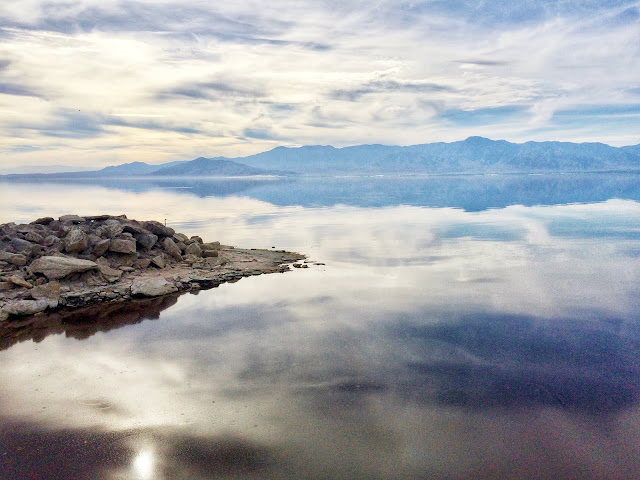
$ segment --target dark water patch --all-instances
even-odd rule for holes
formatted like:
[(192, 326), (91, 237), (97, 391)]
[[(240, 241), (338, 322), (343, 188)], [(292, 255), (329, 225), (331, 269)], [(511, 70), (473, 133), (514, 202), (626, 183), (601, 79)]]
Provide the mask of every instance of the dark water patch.
[(96, 429), (49, 429), (30, 424), (4, 422), (0, 435), (0, 478), (16, 480), (58, 480), (62, 479), (89, 480), (112, 478), (198, 479), (237, 478), (272, 478), (272, 467), (280, 461), (278, 450), (255, 441), (233, 435), (199, 436), (178, 430), (158, 429), (132, 430), (117, 432), (107, 432)]
[(405, 324), (394, 326), (395, 335), (403, 338), (413, 359), (405, 364), (404, 376), (399, 382), (400, 389), (415, 398), (446, 405), (476, 408), (552, 406), (564, 409), (598, 413), (612, 412), (637, 404), (640, 399), (640, 336), (635, 328), (624, 328), (625, 322), (616, 318), (594, 322), (562, 317), (551, 321), (528, 316), (477, 314), (452, 321), (426, 325)]

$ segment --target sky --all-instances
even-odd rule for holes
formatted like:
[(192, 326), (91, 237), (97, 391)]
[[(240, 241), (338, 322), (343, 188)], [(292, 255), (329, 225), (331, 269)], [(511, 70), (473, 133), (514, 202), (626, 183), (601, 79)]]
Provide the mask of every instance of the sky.
[(461, 140), (473, 135), (516, 142), (554, 140), (579, 142), (600, 141), (614, 146), (640, 144), (640, 0), (523, 0), (517, 1), (289, 0), (216, 2), (196, 0), (3, 0), (0, 4), (0, 173), (90, 169), (134, 161), (154, 163), (218, 156), (237, 157), (268, 150), (277, 146), (322, 145), (344, 146), (371, 143), (403, 145)]

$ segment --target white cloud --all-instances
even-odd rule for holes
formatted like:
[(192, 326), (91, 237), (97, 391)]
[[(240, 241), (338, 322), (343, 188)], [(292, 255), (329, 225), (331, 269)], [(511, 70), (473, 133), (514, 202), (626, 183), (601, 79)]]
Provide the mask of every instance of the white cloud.
[[(617, 144), (637, 143), (638, 117), (620, 118), (613, 129), (607, 120), (572, 118), (570, 124), (553, 117), (557, 111), (580, 105), (625, 105), (639, 102), (633, 91), (640, 66), (638, 23), (631, 1), (619, 8), (599, 9), (587, 1), (576, 5), (575, 11), (543, 2), (513, 8), (512, 18), (487, 6), (444, 7), (438, 2), (405, 3), (396, 1), (362, 2), (236, 2), (212, 6), (207, 2), (194, 1), (132, 2), (86, 0), (72, 3), (31, 0), (0, 5), (0, 87), (1, 135), (7, 148), (0, 154), (2, 166), (50, 162), (77, 163), (76, 152), (89, 153), (97, 166), (135, 160), (154, 162), (203, 155), (240, 155), (258, 152), (280, 144), (332, 144), (338, 146), (370, 142), (406, 144), (456, 140), (473, 134), (519, 141), (531, 139), (596, 140)], [(93, 136), (73, 133), (83, 127), (60, 117), (59, 111), (77, 111), (96, 122)], [(517, 108), (519, 115), (478, 117), (475, 110)], [(464, 122), (442, 119), (447, 112), (467, 112)], [(40, 150), (21, 153), (23, 145), (35, 145)], [(146, 115), (154, 123), (138, 121), (131, 115)], [(114, 125), (109, 118), (128, 120), (127, 125)]]

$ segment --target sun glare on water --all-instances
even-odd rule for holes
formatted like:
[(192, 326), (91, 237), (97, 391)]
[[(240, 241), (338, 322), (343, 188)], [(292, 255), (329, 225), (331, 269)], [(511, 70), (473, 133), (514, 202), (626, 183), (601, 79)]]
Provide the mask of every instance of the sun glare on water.
[(152, 478), (154, 462), (154, 458), (153, 453), (149, 450), (145, 450), (138, 453), (133, 462), (133, 469), (136, 475), (136, 478), (143, 480), (149, 480)]

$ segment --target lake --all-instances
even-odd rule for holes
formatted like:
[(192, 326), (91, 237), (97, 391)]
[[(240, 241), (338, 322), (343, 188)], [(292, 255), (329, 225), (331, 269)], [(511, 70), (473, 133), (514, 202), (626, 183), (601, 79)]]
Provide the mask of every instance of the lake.
[(319, 264), (285, 273), (247, 278), (203, 292), (132, 303), (124, 309), (95, 309), (2, 333), (0, 349), (0, 479), (300, 479), (631, 479), (640, 477), (640, 176), (619, 174), (486, 176), (217, 179), (114, 179), (97, 182), (0, 183), (0, 223), (67, 214), (125, 214), (132, 219), (164, 221), (179, 232), (246, 248), (276, 248), (301, 252)]

